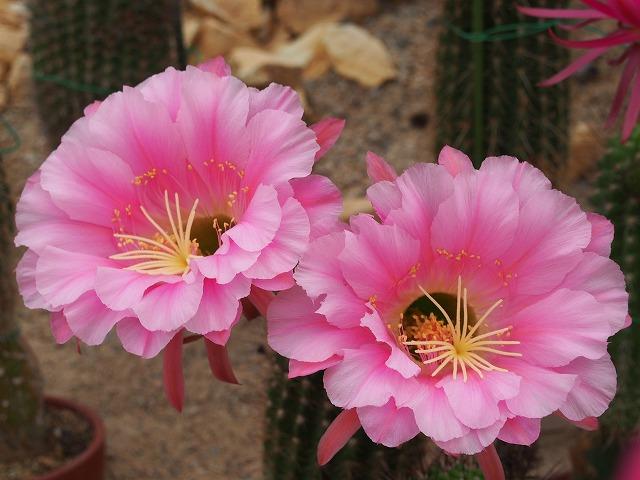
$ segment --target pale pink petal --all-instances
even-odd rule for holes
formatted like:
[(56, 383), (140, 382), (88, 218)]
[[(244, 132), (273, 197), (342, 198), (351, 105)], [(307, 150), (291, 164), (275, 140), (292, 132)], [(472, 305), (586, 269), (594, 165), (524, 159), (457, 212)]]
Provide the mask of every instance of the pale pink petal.
[(222, 236), (222, 246), (211, 256), (193, 259), (191, 261), (203, 275), (210, 279), (214, 279), (219, 283), (227, 283), (254, 264), (260, 253), (259, 251), (250, 252), (245, 250), (240, 247), (224, 233)]
[(469, 432), (469, 428), (462, 424), (455, 415), (443, 389), (434, 387), (427, 381), (423, 379), (421, 382), (423, 388), (418, 395), (416, 395), (410, 406), (414, 412), (415, 419), (420, 429), (423, 433), (436, 441), (447, 441), (461, 437)]
[(243, 273), (252, 278), (268, 279), (292, 270), (297, 265), (309, 242), (310, 228), (309, 219), (304, 209), (295, 198), (289, 198), (282, 207), (282, 218), (279, 228), (270, 244), (263, 249), (255, 264)]
[(576, 375), (577, 379), (565, 402), (560, 408), (560, 412), (570, 420), (578, 421), (588, 417), (598, 417), (606, 411), (616, 392), (616, 370), (608, 354), (597, 360), (590, 360), (583, 358), (578, 358), (568, 365), (557, 370), (561, 372)]
[(170, 341), (164, 351), (163, 360), (163, 380), (166, 397), (171, 405), (179, 412), (181, 412), (184, 404), (184, 380), (182, 364), (182, 350), (183, 344), (182, 333), (180, 330)]
[(403, 377), (408, 378), (416, 376), (421, 373), (421, 368), (411, 359), (406, 348), (400, 348), (394, 335), (392, 335), (389, 329), (377, 311), (365, 314), (361, 321), (361, 325), (369, 329), (373, 334), (378, 342), (384, 343), (390, 348), (390, 353), (386, 363), (388, 367), (400, 373)]
[(530, 446), (532, 444), (537, 440), (540, 434), (541, 422), (539, 418), (528, 418), (520, 416), (516, 416), (507, 420), (498, 436), (499, 439), (505, 442), (513, 444)]
[(228, 354), (227, 348), (225, 346), (221, 346), (206, 339), (205, 342), (210, 369), (215, 378), (226, 383), (239, 384), (239, 383), (233, 371)]
[(402, 208), (391, 211), (385, 219), (385, 223), (393, 223), (400, 226), (415, 237), (421, 239), (424, 245), (428, 245), (430, 241), (430, 233), (434, 219), (443, 202), (453, 195), (454, 182), (444, 169), (434, 164), (419, 163), (406, 170), (396, 181), (396, 185), (401, 195)]
[(91, 103), (84, 108), (83, 113), (85, 117), (89, 117), (93, 115), (98, 109), (100, 105), (103, 102), (96, 100)]
[(311, 175), (304, 178), (294, 179), (290, 182), (293, 189), (293, 195), (300, 203), (306, 212), (310, 221), (312, 238), (316, 238), (323, 235), (333, 232), (339, 228), (337, 224), (343, 208), (342, 198), (339, 190), (328, 178), (317, 175)]
[(299, 285), (314, 299), (330, 291), (337, 289), (344, 288), (345, 282), (340, 269), (340, 264), (338, 257), (344, 248), (344, 232), (337, 232), (317, 239), (310, 244), (308, 252), (302, 259), (294, 274), (294, 276)]
[(332, 117), (328, 117), (310, 126), (310, 127), (314, 132), (316, 136), (316, 141), (320, 148), (315, 154), (315, 160), (319, 159), (327, 153), (327, 151), (331, 149), (341, 134), (345, 124), (345, 120)]
[(514, 239), (519, 219), (517, 195), (511, 186), (507, 185), (500, 179), (481, 171), (477, 174), (467, 173), (458, 174), (453, 180), (454, 187), (451, 197), (441, 203), (431, 226), (431, 242), (434, 250), (456, 256), (464, 250), (469, 255), (460, 261), (460, 264), (477, 263), (472, 256), (478, 256), (489, 261), (498, 257), (510, 247)]
[(441, 149), (438, 158), (438, 164), (444, 167), (451, 176), (456, 176), (461, 173), (467, 173), (473, 171), (474, 168), (468, 156), (462, 152), (447, 145)]
[(335, 365), (341, 361), (343, 357), (335, 355), (326, 360), (319, 362), (304, 362), (293, 359), (289, 360), (289, 367), (288, 378), (291, 379), (302, 376), (307, 376)]
[(411, 270), (419, 260), (419, 253), (420, 243), (401, 229), (395, 226), (380, 225), (373, 218), (361, 216), (363, 220), (359, 226), (360, 231), (357, 235), (350, 232), (345, 233), (345, 247), (339, 256), (342, 271), (345, 278), (360, 298), (368, 300), (373, 296), (382, 296), (400, 282), (410, 279)]
[(226, 234), (230, 238), (240, 247), (245, 250), (253, 252), (262, 249), (272, 241), (280, 225), (283, 213), (279, 204), (276, 191), (273, 187), (266, 185), (259, 185), (247, 208), (239, 219), (237, 225), (227, 231)]
[(47, 247), (42, 252), (37, 262), (36, 269), (36, 284), (38, 292), (53, 306), (58, 306), (71, 303), (84, 293), (94, 288), (96, 269), (101, 266), (109, 266), (112, 262), (107, 259), (79, 253), (70, 252), (54, 247)]
[(625, 327), (628, 309), (628, 295), (625, 289), (625, 280), (624, 275), (619, 266), (614, 261), (592, 252), (582, 254), (580, 262), (565, 278), (561, 287), (579, 291), (584, 291), (592, 295), (600, 305), (608, 310), (608, 320), (612, 334)]
[(150, 287), (160, 282), (167, 283), (176, 283), (182, 281), (180, 276), (174, 275), (150, 275), (130, 270), (105, 267), (101, 267), (97, 269), (95, 281), (95, 289), (96, 293), (102, 302), (108, 307), (114, 310), (123, 310), (135, 306), (142, 298), (146, 290)]
[(602, 256), (608, 257), (611, 252), (611, 244), (613, 240), (614, 232), (613, 224), (607, 219), (599, 214), (588, 212), (587, 214), (587, 219), (591, 225), (591, 239), (584, 251), (593, 252)]
[(294, 286), (295, 282), (292, 272), (285, 272), (271, 279), (252, 279), (252, 284), (261, 289), (271, 291), (281, 291), (286, 290)]
[(180, 106), (181, 94), (180, 96), (182, 82), (184, 77), (184, 72), (179, 71), (172, 67), (168, 67), (165, 71), (150, 77), (136, 87), (146, 100), (164, 106), (168, 113), (172, 121), (176, 120)]
[(184, 326), (191, 332), (204, 335), (212, 331), (222, 331), (230, 328), (237, 316), (240, 305), (239, 300), (245, 297), (249, 294), (250, 286), (250, 281), (242, 275), (238, 275), (234, 280), (226, 284), (221, 285), (210, 279), (205, 279), (202, 295), (198, 309), (191, 319)]
[(105, 256), (114, 252), (114, 243), (111, 228), (104, 227), (93, 224), (71, 220), (67, 214), (54, 205), (48, 192), (43, 190), (40, 181), (41, 173), (38, 171), (28, 179), (16, 207), (16, 224), (18, 231), (15, 240), (17, 246), (23, 245), (38, 252), (49, 246), (55, 246), (66, 250)]
[(181, 87), (182, 102), (177, 117), (177, 125), (181, 134), (189, 161), (195, 170), (206, 180), (210, 178), (217, 183), (218, 168), (208, 168), (209, 161), (228, 162), (236, 167), (236, 171), (246, 166), (249, 147), (246, 136), (245, 127), (249, 109), (249, 89), (239, 80), (230, 76), (220, 77), (193, 67), (187, 67)]
[(553, 367), (565, 365), (580, 356), (593, 359), (601, 358), (606, 353), (607, 339), (610, 333), (608, 318), (609, 309), (602, 309), (594, 297), (584, 292), (560, 289), (516, 314), (511, 320), (514, 324), (510, 335), (522, 343), (517, 348), (525, 361), (534, 364)]
[(333, 457), (349, 440), (359, 429), (361, 425), (355, 409), (343, 410), (333, 421), (322, 436), (318, 444), (317, 459), (319, 465), (324, 465), (330, 461)]
[[(323, 316), (315, 313), (316, 307), (300, 287), (295, 287), (290, 290), (281, 293), (272, 301), (267, 313), (268, 327), (268, 338), (269, 344), (274, 350), (288, 358), (306, 362), (319, 362), (324, 361), (337, 354), (341, 354), (343, 350), (356, 348), (366, 342), (372, 341), (371, 335), (363, 328), (339, 329), (328, 324)], [(314, 339), (307, 342), (303, 339)]]
[(380, 219), (384, 222), (391, 211), (399, 208), (402, 204), (402, 196), (396, 184), (388, 181), (379, 181), (367, 188), (367, 197)]
[(220, 77), (227, 76), (231, 75), (231, 69), (222, 56), (217, 56), (199, 64), (197, 67), (202, 70), (208, 72), (212, 73)]
[(583, 430), (588, 431), (597, 431), (599, 428), (599, 420), (594, 417), (587, 417), (581, 420), (575, 421), (576, 420), (571, 420), (566, 417), (559, 411), (555, 413), (560, 417), (566, 420), (573, 425)]
[(388, 368), (385, 364), (389, 352), (384, 345), (363, 345), (359, 350), (344, 350), (344, 358), (342, 362), (326, 370), (324, 376), (324, 383), (329, 399), (334, 405), (344, 408), (349, 408), (365, 406), (382, 406), (393, 396), (399, 406), (404, 406), (405, 402), (419, 392), (420, 388), (415, 379), (405, 379), (397, 372)]
[(372, 441), (388, 447), (396, 447), (416, 436), (420, 431), (416, 424), (412, 410), (405, 407), (401, 408), (397, 408), (394, 401), (392, 399), (383, 406), (379, 407), (361, 407), (356, 410), (363, 429)]
[(520, 388), (519, 393), (516, 397), (506, 400), (507, 407), (513, 414), (530, 418), (540, 418), (549, 415), (562, 406), (565, 402), (576, 381), (576, 375), (559, 373), (553, 370), (530, 365), (520, 360), (505, 360), (501, 361), (501, 366), (508, 369), (521, 376)]
[(73, 337), (73, 333), (69, 327), (65, 317), (62, 311), (51, 312), (50, 319), (50, 325), (52, 333), (55, 339), (56, 343), (61, 344), (66, 343), (69, 339)]
[(150, 331), (143, 327), (138, 318), (126, 318), (117, 323), (116, 330), (119, 338), (125, 350), (133, 354), (146, 358), (150, 358), (154, 357), (166, 346), (176, 333), (176, 331), (169, 332), (159, 331)]
[(64, 307), (63, 311), (68, 325), (74, 335), (88, 345), (98, 345), (102, 343), (106, 336), (117, 323), (123, 318), (127, 316), (127, 312), (116, 312), (111, 310), (104, 305), (93, 292), (86, 292), (82, 296), (72, 303)]
[(70, 142), (65, 142), (53, 152), (41, 168), (41, 186), (50, 194), (54, 204), (66, 213), (71, 219), (111, 228), (115, 208), (124, 208), (127, 204), (134, 203), (135, 195), (132, 182), (134, 175), (129, 165), (112, 153), (92, 148), (86, 148)]
[(479, 453), (475, 455), (475, 457), (483, 474), (485, 480), (505, 480), (505, 475), (503, 467), (494, 445), (491, 444)]
[(16, 268), (16, 276), (19, 289), (21, 295), (24, 303), (27, 307), (33, 309), (46, 308), (50, 305), (37, 290), (36, 285), (36, 267), (39, 256), (31, 250), (27, 250), (19, 262)]
[(494, 442), (498, 434), (506, 421), (506, 415), (503, 415), (500, 419), (490, 426), (483, 429), (477, 429), (471, 430), (463, 436), (446, 442), (436, 441), (435, 443), (442, 449), (451, 454), (457, 454), (474, 455), (479, 453)]
[(263, 290), (257, 286), (253, 285), (250, 292), (248, 299), (250, 302), (263, 317), (267, 318), (267, 311), (270, 305), (275, 297), (273, 293), (268, 291)]
[(552, 188), (552, 184), (542, 171), (530, 164), (525, 162), (519, 162), (516, 158), (508, 156), (500, 156), (498, 157), (488, 157), (482, 163), (480, 170), (486, 172), (490, 175), (503, 179), (505, 183), (510, 184), (519, 196), (521, 202), (525, 202), (534, 195), (542, 191), (549, 190)]
[(297, 93), (292, 87), (272, 83), (262, 90), (250, 89), (250, 100), (248, 119), (249, 120), (258, 113), (267, 110), (277, 110), (285, 112), (297, 118), (302, 118), (303, 112), (303, 108)]
[(171, 331), (183, 326), (196, 314), (203, 294), (203, 278), (198, 276), (194, 282), (190, 284), (184, 281), (172, 284), (168, 283), (161, 283), (148, 290), (139, 303), (131, 307), (144, 327), (150, 330)]
[(249, 155), (245, 180), (250, 187), (254, 187), (260, 183), (275, 184), (288, 181), (294, 178), (307, 177), (311, 172), (315, 154), (318, 149), (314, 133), (303, 121), (285, 112), (273, 110), (266, 110), (256, 114), (249, 122), (247, 128)]
[(238, 308), (235, 318), (230, 327), (224, 330), (218, 331), (211, 331), (204, 335), (207, 340), (220, 346), (225, 346), (227, 343), (230, 337), (232, 329), (239, 321), (242, 316), (242, 308)]
[(381, 157), (370, 151), (366, 153), (367, 174), (372, 183), (376, 183), (382, 181), (388, 181), (393, 182), (398, 176), (394, 168)]

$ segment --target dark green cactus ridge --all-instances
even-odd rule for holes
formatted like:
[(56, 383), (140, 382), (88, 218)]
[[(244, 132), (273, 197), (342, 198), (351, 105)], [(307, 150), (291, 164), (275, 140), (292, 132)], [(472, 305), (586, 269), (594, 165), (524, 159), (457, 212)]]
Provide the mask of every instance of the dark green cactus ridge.
[(32, 0), (30, 47), (33, 58), (34, 77), (38, 104), (43, 120), (54, 146), (73, 121), (83, 115), (83, 109), (95, 100), (102, 99), (111, 92), (121, 89), (123, 85), (134, 86), (151, 75), (162, 71), (168, 66), (181, 64), (182, 48), (179, 34), (179, 2), (175, 0), (54, 0), (40, 1)]
[[(525, 28), (537, 20), (520, 15), (516, 9), (516, 2), (509, 0), (446, 0), (443, 16), (443, 29), (439, 46), (436, 90), (438, 122), (436, 149), (446, 144), (467, 152), (477, 167), (485, 156), (508, 154), (530, 162), (549, 171), (559, 167), (568, 150), (568, 84), (564, 82), (551, 88), (541, 88), (536, 85), (566, 66), (569, 58), (567, 49), (554, 44), (543, 31), (532, 36)], [(495, 41), (472, 41), (459, 33), (487, 31), (497, 26), (521, 24), (514, 37)], [(543, 0), (532, 0), (518, 3), (541, 7), (562, 7), (567, 1)]]

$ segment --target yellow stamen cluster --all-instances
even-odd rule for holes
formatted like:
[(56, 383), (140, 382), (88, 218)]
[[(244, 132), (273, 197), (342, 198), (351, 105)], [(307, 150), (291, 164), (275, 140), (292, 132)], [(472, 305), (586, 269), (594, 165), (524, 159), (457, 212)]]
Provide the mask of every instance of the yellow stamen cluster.
[(508, 371), (495, 365), (483, 357), (486, 353), (502, 356), (522, 356), (518, 352), (505, 351), (499, 347), (510, 345), (519, 345), (519, 341), (496, 339), (490, 339), (494, 337), (500, 337), (510, 332), (511, 326), (479, 334), (479, 330), (487, 318), (503, 301), (499, 300), (492, 305), (473, 326), (470, 325), (467, 298), (467, 288), (462, 289), (460, 277), (458, 282), (455, 325), (446, 311), (430, 294), (420, 287), (422, 292), (437, 308), (446, 320), (446, 325), (439, 322), (432, 313), (419, 319), (414, 326), (408, 327), (406, 332), (402, 332), (399, 338), (400, 342), (408, 347), (417, 347), (414, 351), (425, 358), (422, 363), (426, 365), (438, 365), (430, 375), (435, 376), (444, 369), (447, 365), (451, 364), (453, 369), (453, 379), (457, 378), (458, 370), (462, 371), (463, 378), (466, 383), (468, 376), (468, 368), (474, 371), (483, 379), (483, 371)]
[(174, 219), (167, 191), (165, 191), (164, 197), (166, 212), (173, 232), (169, 233), (156, 222), (143, 206), (139, 207), (149, 223), (156, 229), (153, 238), (120, 233), (115, 233), (114, 236), (120, 240), (121, 244), (129, 244), (134, 243), (140, 248), (113, 255), (109, 258), (117, 260), (130, 261), (141, 260), (138, 262), (125, 268), (148, 274), (162, 274), (166, 275), (181, 274), (188, 272), (190, 258), (195, 257), (198, 250), (198, 242), (190, 238), (192, 225), (195, 217), (198, 200), (196, 199), (190, 211), (186, 224), (183, 224), (178, 194), (175, 194), (175, 208), (176, 218)]

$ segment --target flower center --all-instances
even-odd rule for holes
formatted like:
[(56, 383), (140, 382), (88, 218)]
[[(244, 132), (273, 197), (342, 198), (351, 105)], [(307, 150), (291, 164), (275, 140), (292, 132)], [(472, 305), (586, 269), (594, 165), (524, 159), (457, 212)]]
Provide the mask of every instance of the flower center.
[[(453, 371), (453, 379), (457, 378), (458, 370), (462, 371), (463, 380), (467, 381), (469, 368), (483, 378), (483, 371), (508, 371), (495, 365), (484, 357), (488, 355), (509, 356), (521, 356), (520, 353), (503, 350), (505, 346), (521, 344), (517, 341), (504, 339), (509, 336), (511, 327), (485, 332), (480, 332), (487, 318), (503, 302), (499, 299), (477, 320), (467, 301), (467, 289), (462, 287), (461, 277), (458, 281), (457, 296), (440, 293), (430, 294), (420, 287), (424, 296), (412, 303), (401, 317), (398, 339), (399, 343), (405, 346), (412, 357), (433, 369), (430, 376), (435, 376), (449, 365)], [(450, 318), (455, 311), (455, 322)]]
[(111, 256), (112, 259), (133, 262), (127, 269), (149, 274), (168, 275), (183, 274), (189, 271), (189, 263), (191, 258), (213, 254), (221, 244), (221, 235), (235, 224), (234, 219), (226, 216), (195, 218), (198, 200), (196, 199), (190, 210), (186, 223), (183, 222), (178, 193), (174, 197), (175, 201), (174, 208), (170, 205), (168, 192), (164, 191), (164, 198), (166, 217), (171, 227), (170, 232), (163, 228), (148, 212), (142, 205), (140, 208), (142, 213), (155, 230), (153, 236), (149, 237), (120, 233), (113, 233), (118, 241), (117, 245), (121, 248), (133, 247), (126, 251)]

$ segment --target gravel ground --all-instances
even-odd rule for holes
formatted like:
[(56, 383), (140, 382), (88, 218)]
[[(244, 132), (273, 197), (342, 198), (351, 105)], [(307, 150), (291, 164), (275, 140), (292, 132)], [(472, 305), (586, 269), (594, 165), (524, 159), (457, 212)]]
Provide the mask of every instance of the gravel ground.
[[(161, 380), (161, 359), (143, 361), (122, 351), (116, 339), (111, 338), (100, 348), (83, 347), (81, 356), (77, 354), (75, 345), (56, 346), (49, 332), (46, 314), (20, 308), (18, 314), (23, 330), (40, 360), (49, 393), (69, 397), (95, 408), (104, 418), (108, 432), (108, 480), (216, 479), (223, 480), (261, 479), (262, 425), (269, 362), (265, 350), (265, 327), (261, 320), (242, 323), (235, 328), (230, 347), (232, 361), (243, 386), (229, 386), (214, 381), (209, 373), (203, 346), (196, 343), (185, 347), (186, 408), (181, 415), (174, 412), (164, 399)], [(433, 110), (433, 62), (440, 1), (416, 1), (388, 2), (381, 13), (365, 22), (365, 26), (388, 45), (397, 63), (399, 74), (397, 79), (377, 89), (367, 90), (332, 73), (306, 85), (314, 116), (336, 115), (348, 119), (344, 135), (335, 148), (319, 165), (319, 171), (333, 178), (348, 197), (361, 196), (366, 188), (363, 157), (368, 148), (384, 156), (400, 170), (417, 160), (433, 160), (434, 115)], [(586, 76), (573, 90), (573, 127), (582, 133), (573, 146), (567, 185), (573, 193), (582, 194), (588, 190), (590, 174), (604, 135), (601, 128), (613, 86), (610, 76)], [(36, 117), (29, 86), (5, 116), (19, 130), (23, 144), (20, 150), (5, 157), (16, 197), (27, 178), (46, 156), (47, 146)], [(543, 444), (544, 468), (566, 463), (566, 439), (576, 433), (552, 422)]]

